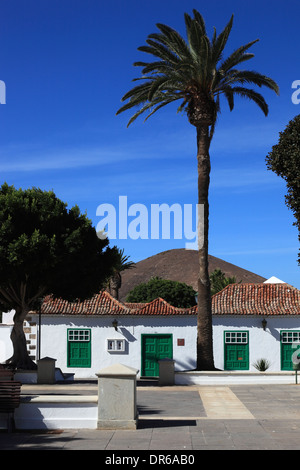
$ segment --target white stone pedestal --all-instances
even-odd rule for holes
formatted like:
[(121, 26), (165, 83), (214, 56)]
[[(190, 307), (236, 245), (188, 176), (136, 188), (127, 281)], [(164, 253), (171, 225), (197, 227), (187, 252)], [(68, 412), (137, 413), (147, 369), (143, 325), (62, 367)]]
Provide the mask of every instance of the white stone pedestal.
[(116, 364), (101, 370), (97, 375), (98, 379), (98, 416), (97, 429), (136, 429), (138, 418), (136, 398), (136, 379), (138, 370), (121, 364)]

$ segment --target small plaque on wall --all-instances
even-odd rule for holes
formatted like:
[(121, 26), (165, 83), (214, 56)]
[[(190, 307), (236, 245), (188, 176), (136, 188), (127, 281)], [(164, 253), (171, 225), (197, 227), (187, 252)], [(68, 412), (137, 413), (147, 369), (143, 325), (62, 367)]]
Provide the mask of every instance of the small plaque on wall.
[(185, 339), (177, 339), (177, 345), (180, 346), (184, 346), (185, 344)]

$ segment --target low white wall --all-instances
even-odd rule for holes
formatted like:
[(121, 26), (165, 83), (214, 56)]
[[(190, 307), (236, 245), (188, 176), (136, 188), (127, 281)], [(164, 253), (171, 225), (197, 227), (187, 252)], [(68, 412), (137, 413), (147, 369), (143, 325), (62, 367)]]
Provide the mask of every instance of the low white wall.
[[(93, 429), (97, 429), (98, 409), (98, 396), (54, 396), (40, 395), (42, 396), (31, 397), (27, 396), (21, 397), (21, 404), (15, 411), (14, 416), (16, 429), (20, 430), (35, 429), (39, 430), (46, 429), (76, 429), (80, 428)], [(6, 428), (7, 424), (7, 420), (6, 415), (0, 413), (0, 428)]]
[[(296, 384), (295, 373), (293, 372), (280, 372), (276, 373), (266, 372), (238, 372), (234, 371), (230, 372), (196, 372), (179, 372), (175, 373), (175, 385), (212, 385), (216, 386), (223, 385), (235, 385), (242, 384), (240, 385), (275, 384)], [(300, 383), (300, 374), (298, 374), (298, 383)]]
[[(17, 370), (14, 375), (14, 380), (17, 381), (21, 382), (23, 384), (34, 384), (38, 383), (38, 371), (24, 370)], [(55, 368), (55, 381), (57, 382), (66, 380), (60, 369)], [(73, 377), (71, 377), (70, 380), (73, 380)]]

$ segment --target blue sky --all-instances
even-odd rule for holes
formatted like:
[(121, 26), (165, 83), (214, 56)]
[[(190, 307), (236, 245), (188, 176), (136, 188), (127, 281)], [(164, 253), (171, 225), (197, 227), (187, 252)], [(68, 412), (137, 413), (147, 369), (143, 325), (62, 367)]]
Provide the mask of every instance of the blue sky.
[[(127, 196), (128, 206), (138, 203), (150, 208), (151, 204), (174, 203), (195, 205), (197, 201), (196, 132), (184, 115), (177, 115), (174, 107), (167, 107), (144, 123), (142, 118), (127, 129), (126, 125), (131, 114), (114, 115), (121, 104), (120, 99), (133, 85), (131, 81), (140, 72), (131, 64), (146, 57), (136, 49), (144, 44), (148, 34), (156, 31), (156, 23), (166, 23), (185, 35), (183, 15), (195, 8), (203, 14), (210, 36), (215, 26), (220, 33), (234, 12), (234, 25), (225, 53), (230, 53), (239, 46), (255, 39), (261, 39), (251, 50), (256, 56), (245, 65), (271, 77), (280, 85), (280, 97), (266, 89), (262, 91), (270, 109), (267, 119), (256, 105), (246, 100), (237, 100), (234, 111), (230, 113), (224, 101), (211, 150), (210, 223), (209, 250), (210, 254), (266, 277), (275, 276), (300, 288), (299, 267), (297, 263), (298, 233), (293, 225), (294, 219), (284, 201), (286, 190), (284, 181), (266, 169), (265, 158), (290, 120), (300, 113), (300, 106), (291, 102), (293, 80), (300, 80), (299, 59), (299, 23), (300, 5), (298, 0), (225, 0), (195, 1), (164, 0), (147, 2), (134, 0), (9, 0), (0, 0), (0, 79), (6, 83), (6, 105), (0, 105), (0, 181), (24, 188), (35, 186), (52, 190), (71, 207), (76, 203), (97, 226), (100, 219), (96, 214), (97, 207), (103, 203), (113, 204), (118, 209), (119, 196)], [(136, 261), (171, 248), (184, 248), (187, 240), (149, 240), (110, 240)]]

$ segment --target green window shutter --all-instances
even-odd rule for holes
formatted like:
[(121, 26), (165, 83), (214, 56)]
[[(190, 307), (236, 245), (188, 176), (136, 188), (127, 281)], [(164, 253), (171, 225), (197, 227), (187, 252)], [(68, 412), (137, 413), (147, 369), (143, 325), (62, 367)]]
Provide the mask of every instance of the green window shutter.
[(299, 348), (300, 342), (300, 331), (281, 331), (281, 370), (287, 370), (285, 371), (293, 370), (294, 362), (297, 363), (300, 357), (300, 352)]
[(67, 367), (91, 367), (91, 329), (68, 329), (68, 342)]
[(224, 370), (249, 370), (249, 348), (248, 331), (224, 331)]

